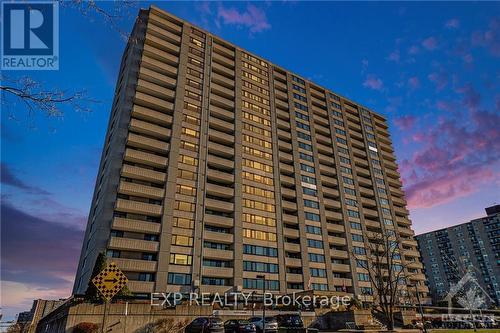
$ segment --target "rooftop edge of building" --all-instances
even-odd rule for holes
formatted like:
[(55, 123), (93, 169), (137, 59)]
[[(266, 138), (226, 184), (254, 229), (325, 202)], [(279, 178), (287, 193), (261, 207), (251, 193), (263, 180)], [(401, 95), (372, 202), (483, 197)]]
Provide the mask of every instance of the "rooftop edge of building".
[(155, 5), (150, 5), (149, 8), (142, 8), (139, 10), (149, 11), (152, 9), (158, 11), (167, 16), (175, 20), (180, 24), (187, 24), (196, 28), (205, 33), (218, 39), (228, 45), (236, 49), (239, 49), (249, 54), (265, 61), (279, 69), (283, 71), (288, 72), (302, 79), (312, 85), (343, 98), (346, 101), (356, 105), (367, 110), (374, 115), (387, 122), (387, 118), (383, 115), (378, 112), (374, 111), (370, 108), (342, 95), (307, 78), (305, 78), (301, 75), (282, 67), (279, 65), (265, 58), (234, 44), (231, 42), (226, 40), (203, 28), (177, 16), (169, 12), (164, 9), (160, 8)]

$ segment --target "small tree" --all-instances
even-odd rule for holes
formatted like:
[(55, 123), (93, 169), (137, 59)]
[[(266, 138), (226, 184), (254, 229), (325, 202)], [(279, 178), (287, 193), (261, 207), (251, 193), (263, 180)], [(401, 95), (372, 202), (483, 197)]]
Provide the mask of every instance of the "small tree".
[(384, 233), (369, 232), (369, 245), (364, 258), (357, 253), (353, 254), (358, 262), (358, 266), (366, 269), (374, 292), (375, 305), (374, 310), (379, 310), (386, 322), (389, 330), (394, 329), (394, 314), (395, 306), (400, 304), (400, 296), (404, 294), (402, 287), (410, 276), (406, 267), (412, 262), (406, 262), (402, 260), (398, 243), (394, 238)]
[(96, 276), (103, 270), (106, 268), (106, 258), (105, 254), (102, 252), (98, 254), (88, 285), (87, 289), (85, 293), (85, 299), (88, 301), (94, 302), (98, 302), (101, 298), (100, 294), (98, 290), (95, 286), (92, 280)]

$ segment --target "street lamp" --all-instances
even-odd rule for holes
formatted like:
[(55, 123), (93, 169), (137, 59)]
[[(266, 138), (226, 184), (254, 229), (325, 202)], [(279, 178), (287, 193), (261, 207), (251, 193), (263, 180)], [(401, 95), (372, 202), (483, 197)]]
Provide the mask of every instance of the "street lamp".
[(263, 300), (262, 307), (263, 305), (262, 320), (262, 333), (265, 333), (265, 295), (265, 291), (266, 285), (265, 287), (266, 281), (266, 276), (264, 275), (257, 275), (257, 279), (262, 279), (263, 283), (262, 284)]

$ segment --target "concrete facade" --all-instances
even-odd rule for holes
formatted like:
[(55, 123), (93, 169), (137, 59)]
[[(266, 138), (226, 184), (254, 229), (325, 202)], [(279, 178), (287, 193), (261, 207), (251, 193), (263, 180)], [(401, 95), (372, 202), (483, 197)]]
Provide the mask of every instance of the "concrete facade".
[(363, 295), (366, 302), (372, 299), (370, 282), (363, 279), (364, 269), (357, 267), (353, 252), (368, 248), (372, 235), (388, 234), (400, 246), (402, 263), (408, 263), (408, 284), (417, 285), (424, 299), (427, 289), (408, 213), (386, 120), (382, 116), (190, 24), (156, 7), (141, 11), (124, 54), (74, 288), (74, 295), (85, 293), (98, 252), (104, 251), (129, 277), (129, 289), (139, 296), (153, 292), (180, 291), (217, 292), (262, 290), (263, 282), (258, 275), (266, 274), (266, 290), (282, 294), (312, 289), (351, 295)]
[(451, 227), (426, 233), (416, 236), (424, 265), (429, 287), (432, 297), (435, 302), (443, 300), (446, 296), (452, 284), (457, 284), (467, 272), (471, 272), (481, 287), (489, 296), (484, 298), (491, 303), (500, 304), (500, 205), (485, 208), (487, 216)]

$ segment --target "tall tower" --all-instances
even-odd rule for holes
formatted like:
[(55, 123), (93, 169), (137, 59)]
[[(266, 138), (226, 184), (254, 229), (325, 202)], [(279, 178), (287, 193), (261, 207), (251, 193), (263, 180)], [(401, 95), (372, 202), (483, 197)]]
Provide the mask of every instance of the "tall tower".
[(357, 266), (353, 253), (362, 253), (368, 246), (372, 234), (390, 234), (403, 252), (401, 260), (411, 262), (409, 283), (417, 285), (423, 297), (428, 292), (409, 218), (386, 122), (382, 116), (169, 14), (155, 7), (141, 11), (124, 54), (74, 289), (76, 294), (85, 292), (97, 254), (104, 251), (129, 277), (129, 290), (138, 295), (154, 292), (200, 290), (206, 292), (261, 289), (263, 281), (256, 276), (266, 274), (266, 289), (282, 294), (309, 289), (340, 294), (363, 294), (369, 301), (372, 290), (363, 268)]

